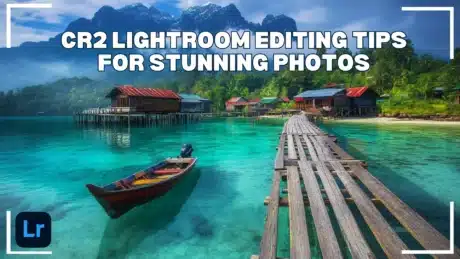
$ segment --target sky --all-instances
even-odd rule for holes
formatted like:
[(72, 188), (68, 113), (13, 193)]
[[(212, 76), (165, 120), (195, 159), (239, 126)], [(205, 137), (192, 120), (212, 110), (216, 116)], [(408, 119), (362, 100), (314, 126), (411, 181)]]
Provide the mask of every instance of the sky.
[[(12, 45), (16, 46), (26, 41), (39, 41), (46, 40), (60, 32), (64, 31), (68, 23), (80, 17), (91, 18), (98, 9), (104, 5), (110, 5), (116, 8), (122, 7), (126, 5), (140, 2), (147, 6), (153, 5), (159, 9), (178, 17), (182, 10), (191, 6), (205, 4), (209, 2), (220, 5), (234, 3), (246, 19), (253, 22), (260, 22), (268, 14), (285, 14), (295, 19), (299, 30), (312, 31), (335, 31), (340, 30), (349, 33), (356, 30), (382, 31), (404, 31), (413, 42), (418, 52), (431, 53), (437, 56), (448, 56), (449, 50), (449, 14), (445, 12), (401, 12), (401, 6), (447, 6), (460, 7), (460, 6), (460, 0), (359, 0), (261, 0), (152, 0), (145, 2), (134, 0), (44, 0), (37, 1), (23, 0), (10, 1), (6, 0), (0, 0), (0, 47), (5, 47), (5, 9), (6, 3), (20, 2), (53, 3), (53, 9), (29, 10), (13, 10), (12, 39)], [(459, 12), (455, 20), (456, 28), (455, 45), (460, 47), (460, 8), (458, 8)]]

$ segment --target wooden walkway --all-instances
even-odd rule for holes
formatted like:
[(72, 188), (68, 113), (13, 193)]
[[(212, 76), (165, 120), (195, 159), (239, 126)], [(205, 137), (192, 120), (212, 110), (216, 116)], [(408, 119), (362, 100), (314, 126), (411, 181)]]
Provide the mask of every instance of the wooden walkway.
[[(314, 232), (318, 241), (322, 257), (338, 259), (347, 257), (341, 253), (347, 249), (352, 258), (376, 258), (375, 252), (371, 248), (355, 216), (349, 207), (349, 203), (354, 203), (359, 212), (385, 254), (389, 258), (417, 258), (412, 255), (403, 255), (401, 251), (409, 249), (382, 215), (376, 203), (384, 206), (425, 250), (449, 250), (449, 240), (439, 232), (366, 170), (363, 162), (355, 160), (335, 143), (333, 139), (308, 120), (305, 115), (295, 115), (286, 122), (281, 136), (275, 161), (273, 181), (270, 195), (265, 202), (268, 206), (266, 221), (259, 255), (254, 255), (253, 258), (270, 259), (277, 259), (278, 211), (280, 206), (289, 206), (290, 257), (294, 259), (311, 258), (310, 243), (312, 231), (308, 231), (305, 206), (309, 206), (315, 228)], [(460, 258), (460, 250), (456, 247), (454, 255), (437, 255), (436, 258)], [(341, 235), (346, 242), (346, 249), (340, 249), (337, 235)], [(287, 190), (280, 190), (280, 183), (284, 178), (287, 182)], [(448, 214), (446, 210), (446, 224), (448, 224)], [(337, 224), (339, 228), (334, 229), (333, 224)], [(333, 213), (335, 220), (329, 218)], [(286, 193), (288, 197), (279, 197)], [(332, 213), (328, 212), (330, 206)]]

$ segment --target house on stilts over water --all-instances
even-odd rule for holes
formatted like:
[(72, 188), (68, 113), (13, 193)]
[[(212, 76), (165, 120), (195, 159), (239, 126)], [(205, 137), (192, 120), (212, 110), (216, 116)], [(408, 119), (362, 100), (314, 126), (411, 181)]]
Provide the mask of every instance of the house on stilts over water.
[(378, 94), (367, 86), (344, 88), (338, 87), (334, 83), (334, 87), (329, 87), (329, 83), (326, 88), (305, 91), (294, 97), (296, 104), (296, 108), (308, 112), (320, 112), (329, 116), (354, 116), (375, 115), (377, 112), (377, 107), (376, 103), (378, 98)]

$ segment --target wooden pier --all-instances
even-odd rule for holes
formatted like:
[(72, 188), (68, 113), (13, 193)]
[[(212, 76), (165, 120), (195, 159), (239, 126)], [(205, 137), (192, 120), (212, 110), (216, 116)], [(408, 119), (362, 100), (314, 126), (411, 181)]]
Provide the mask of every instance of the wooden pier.
[(111, 107), (109, 108), (97, 108), (89, 109), (79, 113), (74, 114), (74, 120), (77, 124), (88, 125), (99, 125), (103, 126), (118, 125), (132, 126), (130, 125), (147, 126), (167, 125), (180, 124), (186, 124), (199, 121), (208, 116), (202, 113), (175, 113), (155, 114), (135, 112), (128, 107)]
[[(278, 216), (279, 206), (289, 206), (290, 259), (312, 258), (310, 242), (314, 237), (308, 235), (313, 232), (316, 236), (322, 258), (338, 259), (346, 257), (342, 251), (347, 251), (352, 258), (381, 258), (371, 247), (363, 229), (358, 224), (359, 220), (348, 206), (353, 202), (387, 258), (417, 258), (413, 254), (402, 254), (402, 250), (410, 250), (380, 212), (383, 205), (425, 250), (450, 250), (449, 240), (439, 232), (366, 170), (363, 162), (354, 159), (336, 144), (333, 138), (323, 132), (303, 115), (294, 115), (285, 124), (280, 139), (274, 167), (273, 181), (270, 194), (265, 201), (268, 206), (264, 232), (262, 238), (259, 255), (253, 255), (252, 258), (269, 259), (277, 259)], [(307, 225), (306, 206), (310, 207), (315, 231), (307, 231)], [(432, 255), (436, 258), (460, 258), (460, 249), (453, 247), (454, 254), (444, 254)], [(346, 249), (339, 247), (338, 234), (345, 240)], [(287, 189), (281, 190), (280, 185), (284, 178), (287, 182)], [(446, 210), (446, 225), (449, 216)], [(339, 228), (333, 228), (336, 223)]]
[(123, 125), (128, 126), (132, 125), (145, 126), (169, 125), (178, 124), (186, 124), (200, 121), (206, 118), (244, 117), (257, 117), (261, 115), (257, 112), (229, 112), (207, 113), (183, 113), (179, 112), (165, 113), (148, 113), (136, 112), (132, 107), (109, 107), (107, 108), (92, 108), (74, 114), (73, 117), (74, 121), (78, 124), (85, 125), (99, 125), (103, 126), (118, 125)]

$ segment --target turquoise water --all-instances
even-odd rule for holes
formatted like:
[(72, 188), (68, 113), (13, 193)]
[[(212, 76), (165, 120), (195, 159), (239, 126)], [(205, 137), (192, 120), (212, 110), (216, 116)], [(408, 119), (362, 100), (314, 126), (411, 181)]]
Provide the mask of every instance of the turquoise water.
[[(117, 130), (85, 129), (76, 128), (68, 118), (37, 118), (33, 119), (4, 119), (0, 121), (0, 211), (11, 210), (14, 216), (18, 211), (30, 210), (49, 211), (53, 219), (53, 241), (49, 248), (57, 258), (172, 258), (247, 258), (258, 251), (265, 213), (263, 200), (269, 193), (278, 134), (283, 122), (256, 124), (236, 118), (223, 121), (209, 121), (190, 125), (159, 128), (144, 128)], [(182, 191), (178, 192), (161, 204), (153, 203), (137, 208), (118, 220), (110, 220), (85, 188), (85, 183), (104, 184), (132, 173), (168, 156), (177, 156), (182, 143), (192, 143), (199, 160), (191, 178), (183, 182)], [(0, 243), (6, 244), (2, 233)], [(0, 215), (1, 222), (5, 222), (4, 215)]]
[[(196, 124), (158, 128), (102, 129), (75, 127), (70, 118), (24, 118), (0, 119), (0, 221), (5, 222), (3, 211), (12, 210), (13, 215), (24, 210), (48, 211), (53, 219), (53, 241), (48, 250), (54, 251), (52, 257), (62, 258), (247, 258), (258, 252), (266, 209), (262, 202), (269, 193), (278, 134), (281, 130), (282, 121), (254, 123), (250, 120), (235, 118), (207, 121)], [(448, 201), (454, 201), (460, 205), (460, 192), (458, 188), (460, 181), (460, 127), (386, 126), (328, 124), (323, 127), (339, 136), (340, 143), (353, 155), (368, 162), (370, 171), (444, 233), (448, 234)], [(199, 161), (193, 173), (166, 197), (159, 202), (153, 202), (135, 209), (118, 220), (110, 220), (84, 187), (85, 183), (102, 184), (115, 180), (169, 156), (177, 156), (181, 143), (192, 143)], [(281, 209), (280, 223), (282, 230), (278, 256), (288, 256), (289, 245), (286, 231), (288, 224), (286, 207)], [(4, 235), (0, 235), (0, 243), (5, 244)], [(4, 233), (4, 224), (0, 224), (0, 233)]]
[[(449, 236), (449, 202), (453, 201), (455, 205), (455, 222), (460, 221), (460, 126), (420, 125), (407, 125), (403, 124), (391, 125), (384, 125), (341, 123), (332, 122), (324, 124), (322, 128), (339, 137), (339, 144), (347, 150), (354, 157), (367, 161), (369, 165), (369, 171), (378, 178), (392, 191), (411, 207), (417, 211), (447, 237)], [(456, 223), (455, 230), (455, 245), (460, 246), (460, 227)], [(404, 236), (404, 231), (400, 228), (397, 232)]]

